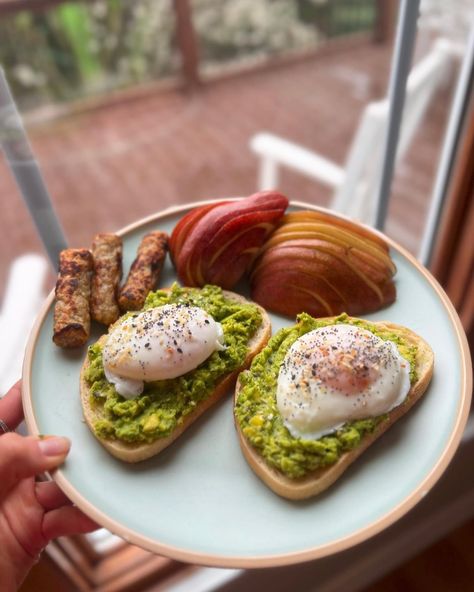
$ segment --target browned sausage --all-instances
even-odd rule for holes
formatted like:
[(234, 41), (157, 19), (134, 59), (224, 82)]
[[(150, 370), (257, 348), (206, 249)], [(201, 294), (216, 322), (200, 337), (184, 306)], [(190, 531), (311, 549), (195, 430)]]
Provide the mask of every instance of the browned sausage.
[(117, 292), (122, 273), (122, 239), (116, 235), (103, 233), (95, 236), (93, 241), (92, 248), (94, 271), (92, 279), (90, 305), (92, 318), (101, 323), (108, 325), (116, 321), (120, 314), (117, 298)]
[(156, 231), (145, 235), (140, 244), (138, 250), (137, 255), (130, 269), (126, 282), (120, 291), (119, 300), (120, 308), (124, 311), (141, 309), (149, 292), (155, 288), (158, 282), (165, 258), (168, 246), (168, 236), (165, 232)]
[(60, 254), (58, 278), (55, 291), (56, 299), (54, 311), (54, 328), (53, 341), (59, 346), (68, 348), (80, 346), (85, 344), (90, 334), (90, 315), (89, 306), (91, 279), (93, 264), (92, 254), (86, 249), (64, 249)]

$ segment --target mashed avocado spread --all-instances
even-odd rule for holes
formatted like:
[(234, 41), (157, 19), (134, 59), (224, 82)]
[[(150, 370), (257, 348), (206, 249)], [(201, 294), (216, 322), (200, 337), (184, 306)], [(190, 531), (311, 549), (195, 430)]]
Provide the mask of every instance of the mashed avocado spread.
[(144, 443), (168, 436), (198, 404), (210, 394), (222, 377), (242, 365), (248, 352), (247, 344), (262, 322), (260, 311), (255, 305), (227, 300), (220, 287), (207, 285), (201, 289), (180, 287), (175, 284), (170, 291), (157, 291), (149, 294), (144, 305), (144, 309), (170, 304), (186, 304), (202, 308), (223, 326), (225, 341), (225, 350), (215, 351), (195, 369), (177, 378), (146, 383), (143, 394), (128, 401), (118, 394), (114, 386), (106, 380), (102, 360), (102, 349), (99, 343), (90, 346), (88, 352), (89, 366), (85, 372), (84, 377), (90, 389), (91, 404), (101, 417), (94, 425), (95, 433), (103, 439), (116, 439), (133, 443)]
[(386, 415), (373, 418), (348, 422), (334, 433), (315, 440), (310, 440), (293, 437), (285, 426), (277, 408), (276, 393), (279, 370), (287, 352), (293, 343), (301, 336), (315, 329), (336, 323), (347, 323), (357, 325), (370, 331), (382, 339), (393, 341), (404, 358), (410, 362), (410, 380), (412, 384), (417, 380), (415, 365), (417, 347), (404, 340), (402, 336), (362, 320), (351, 320), (344, 314), (331, 321), (313, 318), (305, 312), (297, 317), (297, 325), (281, 330), (272, 337), (267, 346), (255, 357), (249, 370), (240, 374), (241, 391), (236, 404), (236, 416), (243, 433), (248, 441), (269, 464), (291, 478), (302, 478), (310, 471), (335, 463), (342, 453), (355, 447), (364, 435), (372, 432), (377, 425), (386, 419)]

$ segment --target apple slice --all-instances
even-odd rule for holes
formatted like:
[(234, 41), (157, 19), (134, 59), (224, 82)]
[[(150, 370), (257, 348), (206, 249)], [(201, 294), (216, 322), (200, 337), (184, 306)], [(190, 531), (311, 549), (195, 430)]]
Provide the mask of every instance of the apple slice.
[(392, 269), (393, 275), (396, 270), (395, 266), (389, 255), (387, 247), (383, 247), (377, 242), (372, 241), (368, 236), (340, 226), (330, 225), (326, 222), (322, 222), (318, 220), (301, 222), (284, 221), (295, 214), (288, 214), (282, 218), (279, 226), (262, 248), (262, 251), (274, 245), (291, 239), (302, 238), (317, 238), (326, 239), (341, 245), (350, 245), (354, 247), (358, 247), (371, 254), (382, 263)]
[(201, 286), (207, 283), (216, 283), (227, 289), (232, 288), (255, 258), (268, 235), (273, 231), (277, 222), (283, 215), (288, 205), (288, 198), (276, 191), (264, 191), (238, 201), (220, 202), (211, 206), (207, 205), (192, 211), (179, 222), (173, 231), (170, 243), (172, 259), (180, 279), (187, 286)]
[(174, 254), (179, 253), (189, 231), (197, 222), (201, 218), (208, 212), (214, 208), (229, 202), (222, 201), (203, 206), (192, 210), (182, 218), (180, 220), (175, 227), (169, 241), (169, 248), (172, 261), (174, 261)]
[[(243, 275), (258, 254), (260, 247), (268, 233), (272, 230), (273, 226), (267, 222), (261, 222), (245, 229), (224, 245), (212, 256), (206, 269), (206, 276), (209, 282), (226, 287), (234, 285)], [(232, 266), (229, 266), (229, 261), (232, 261)]]
[[(341, 255), (324, 245), (310, 247), (296, 246), (289, 243), (283, 247), (276, 247), (266, 252), (259, 266), (252, 276), (252, 296), (259, 302), (268, 306), (268, 297), (264, 298), (265, 304), (259, 300), (262, 291), (268, 292), (270, 298), (275, 300), (276, 306), (269, 305), (270, 310), (281, 312), (282, 298), (274, 297), (274, 284), (283, 281), (284, 290), (288, 292), (283, 300), (291, 302), (294, 285), (319, 292), (331, 289), (332, 293), (328, 296), (330, 304), (331, 314), (337, 314), (337, 310), (354, 311), (364, 307), (375, 310), (381, 307), (389, 299), (393, 300), (395, 293), (390, 278), (375, 284), (372, 278), (364, 275), (358, 267), (354, 266)], [(339, 308), (342, 301), (346, 303), (344, 310)], [(302, 311), (292, 310), (292, 315)], [(282, 274), (287, 277), (283, 280), (279, 278)], [(289, 306), (285, 301), (285, 310)], [(306, 310), (312, 314), (315, 310)], [(308, 284), (309, 278), (313, 282)]]
[(368, 239), (372, 242), (377, 244), (383, 249), (388, 252), (388, 245), (380, 235), (373, 230), (360, 224), (341, 218), (332, 215), (324, 212), (309, 210), (300, 210), (300, 211), (288, 213), (282, 221), (282, 224), (294, 222), (317, 221), (322, 222), (333, 228), (336, 227), (345, 229), (355, 233)]
[(342, 220), (320, 212), (300, 211), (289, 213), (282, 217), (276, 229), (263, 246), (251, 270), (251, 282), (252, 298), (266, 308), (281, 314), (292, 316), (305, 311), (316, 316), (336, 315), (344, 311), (355, 316), (377, 310), (393, 302), (397, 296), (393, 277), (397, 269), (390, 257), (388, 246), (379, 235), (350, 221)]

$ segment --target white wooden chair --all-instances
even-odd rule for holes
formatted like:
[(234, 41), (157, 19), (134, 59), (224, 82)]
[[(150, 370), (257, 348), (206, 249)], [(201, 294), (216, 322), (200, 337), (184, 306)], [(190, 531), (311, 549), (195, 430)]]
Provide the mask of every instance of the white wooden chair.
[(35, 254), (26, 254), (15, 259), (10, 268), (3, 299), (0, 310), (0, 398), (21, 376), (21, 369), (25, 346), (35, 318), (45, 297), (45, 280), (48, 268), (48, 263), (45, 257)]
[[(368, 104), (364, 111), (344, 168), (322, 156), (288, 140), (266, 132), (255, 134), (250, 141), (251, 150), (260, 158), (258, 185), (260, 189), (277, 188), (279, 167), (285, 166), (335, 189), (329, 208), (370, 224), (374, 223), (376, 196), (383, 153), (383, 145), (389, 119), (389, 101), (386, 99)], [(429, 104), (430, 100), (445, 78), (452, 54), (450, 43), (443, 38), (434, 43), (432, 50), (413, 68), (408, 78), (403, 119), (401, 127), (397, 153), (397, 161), (404, 154)]]

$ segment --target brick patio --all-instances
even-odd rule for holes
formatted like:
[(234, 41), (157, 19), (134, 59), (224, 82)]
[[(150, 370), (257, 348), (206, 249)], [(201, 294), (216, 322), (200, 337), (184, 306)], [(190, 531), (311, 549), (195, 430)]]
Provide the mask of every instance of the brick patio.
[[(256, 184), (256, 161), (248, 148), (248, 140), (256, 132), (265, 129), (282, 135), (343, 163), (365, 103), (384, 96), (391, 52), (390, 46), (368, 44), (350, 50), (340, 51), (290, 65), (240, 75), (208, 84), (191, 96), (179, 91), (163, 91), (85, 111), (29, 128), (32, 141), (70, 244), (77, 246), (89, 245), (94, 234), (99, 231), (112, 231), (169, 205), (232, 195), (245, 195), (254, 191)], [(397, 169), (387, 229), (388, 234), (416, 253), (430, 194), (449, 103), (447, 91), (439, 94), (429, 110), (407, 156)], [(0, 159), (0, 196), (2, 207), (0, 222), (0, 280), (3, 287), (11, 259), (26, 251), (41, 251), (41, 244), (4, 163)], [(325, 206), (330, 194), (326, 188), (287, 172), (282, 175), (281, 189), (291, 198)]]

